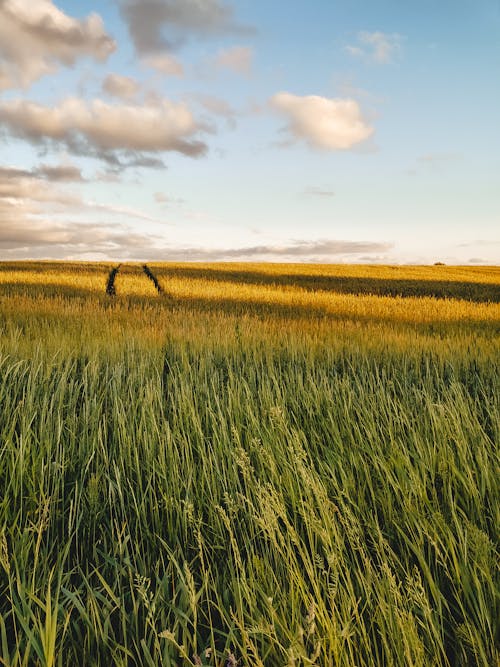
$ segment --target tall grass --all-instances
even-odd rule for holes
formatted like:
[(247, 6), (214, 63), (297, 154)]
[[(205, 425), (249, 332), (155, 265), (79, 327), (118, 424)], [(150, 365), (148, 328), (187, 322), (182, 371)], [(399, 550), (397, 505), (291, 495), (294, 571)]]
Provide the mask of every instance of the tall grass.
[(0, 406), (0, 664), (9, 665), (273, 665), (422, 665), (495, 665), (499, 658), (499, 617), (498, 530), (500, 523), (498, 336), (494, 318), (475, 321), (468, 317), (477, 304), (461, 302), (453, 322), (441, 317), (451, 304), (435, 300), (435, 316), (401, 320), (355, 319), (359, 303), (343, 318), (316, 316), (308, 312), (218, 307), (215, 299), (205, 309), (168, 295), (105, 297), (105, 270), (101, 295), (48, 295), (45, 300), (5, 295), (1, 303)]

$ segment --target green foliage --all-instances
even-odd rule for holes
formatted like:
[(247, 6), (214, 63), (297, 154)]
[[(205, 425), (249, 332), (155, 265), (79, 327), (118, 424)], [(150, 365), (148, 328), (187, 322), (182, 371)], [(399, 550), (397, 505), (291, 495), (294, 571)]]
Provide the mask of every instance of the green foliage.
[(432, 322), (426, 327), (303, 319), (194, 311), (156, 295), (152, 306), (147, 301), (91, 298), (88, 306), (76, 296), (38, 301), (3, 302), (0, 370), (0, 664), (5, 666), (110, 665), (370, 666), (495, 665), (499, 658), (499, 413), (497, 339), (493, 326)]

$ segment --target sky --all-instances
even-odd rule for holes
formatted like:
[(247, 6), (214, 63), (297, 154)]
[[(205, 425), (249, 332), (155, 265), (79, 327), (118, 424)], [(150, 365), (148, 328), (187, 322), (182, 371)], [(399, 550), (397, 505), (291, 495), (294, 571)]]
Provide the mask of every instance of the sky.
[(180, 0), (0, 0), (0, 259), (260, 261), (421, 264), (500, 264), (500, 0)]

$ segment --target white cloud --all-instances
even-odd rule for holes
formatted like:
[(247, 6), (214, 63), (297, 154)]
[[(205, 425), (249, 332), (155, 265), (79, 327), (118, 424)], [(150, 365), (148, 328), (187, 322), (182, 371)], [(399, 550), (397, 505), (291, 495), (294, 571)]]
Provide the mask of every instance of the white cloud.
[(369, 126), (362, 116), (360, 108), (357, 102), (351, 99), (333, 99), (317, 96), (307, 96), (301, 97), (285, 92), (280, 92), (270, 99), (272, 107), (287, 118), (286, 130), (293, 141), (304, 140), (312, 147), (325, 150), (347, 150), (370, 137), (373, 133), (373, 128)]
[(173, 76), (182, 77), (184, 74), (184, 69), (182, 64), (178, 60), (168, 53), (156, 53), (142, 59), (142, 62), (147, 66), (166, 76)]
[(217, 54), (213, 62), (216, 67), (220, 69), (227, 69), (239, 74), (249, 75), (252, 69), (253, 51), (251, 48), (242, 46), (236, 46), (231, 48), (222, 50)]
[(27, 100), (0, 101), (0, 123), (14, 136), (27, 139), (35, 143), (53, 142), (65, 145), (68, 150), (76, 154), (91, 155), (118, 162), (117, 152), (140, 155), (137, 164), (158, 166), (158, 158), (140, 158), (141, 154), (175, 151), (191, 156), (199, 156), (206, 151), (206, 144), (195, 137), (200, 131), (206, 131), (206, 127), (196, 121), (188, 107), (182, 103), (174, 103), (164, 99), (155, 104), (138, 105), (124, 104), (112, 105), (97, 99), (89, 102), (76, 98), (67, 98), (58, 105), (49, 108)]
[(378, 31), (372, 32), (362, 31), (357, 34), (358, 43), (355, 45), (347, 45), (346, 50), (350, 55), (380, 64), (390, 64), (400, 52), (401, 48), (402, 36), (396, 33), (389, 34)]
[(130, 100), (136, 96), (140, 89), (140, 85), (134, 78), (111, 73), (105, 78), (102, 85), (103, 91), (114, 97), (120, 98), (124, 100)]
[(41, 77), (54, 71), (61, 64), (71, 67), (80, 57), (89, 56), (100, 61), (104, 60), (116, 49), (116, 44), (106, 32), (101, 17), (94, 13), (83, 19), (72, 18), (57, 8), (51, 0), (0, 0), (0, 89), (26, 87)]

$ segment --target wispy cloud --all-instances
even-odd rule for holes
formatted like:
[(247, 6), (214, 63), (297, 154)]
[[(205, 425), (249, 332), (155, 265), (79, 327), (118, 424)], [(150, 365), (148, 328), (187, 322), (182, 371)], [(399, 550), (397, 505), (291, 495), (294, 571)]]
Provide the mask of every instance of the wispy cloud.
[(315, 186), (308, 186), (302, 193), (309, 196), (320, 197), (325, 197), (329, 198), (335, 196), (335, 192), (331, 189), (323, 188)]
[(25, 88), (41, 77), (55, 71), (60, 65), (71, 66), (76, 60), (86, 55), (101, 61), (106, 59), (116, 48), (115, 41), (106, 33), (101, 17), (94, 13), (84, 19), (76, 19), (69, 16), (55, 6), (51, 0), (31, 0), (27, 3), (20, 0), (0, 0), (0, 88)]
[(55, 223), (47, 220), (31, 221), (25, 226), (7, 223), (0, 226), (0, 244), (4, 257), (13, 258), (37, 258), (60, 259), (93, 257), (110, 258), (119, 258), (148, 257), (158, 244), (158, 239), (151, 235), (134, 232), (131, 228), (124, 224), (105, 225), (86, 222)]
[(449, 153), (430, 153), (422, 155), (417, 158), (417, 162), (421, 165), (425, 165), (434, 168), (438, 168), (450, 163), (456, 162), (461, 159), (461, 155), (458, 153), (447, 152)]
[(241, 24), (236, 20), (231, 6), (218, 0), (119, 0), (119, 5), (137, 52), (143, 54), (175, 50), (187, 39), (230, 34), (248, 34), (255, 31), (252, 27)]
[(270, 101), (272, 108), (286, 117), (288, 124), (284, 128), (291, 142), (303, 140), (313, 148), (333, 151), (350, 149), (370, 137), (373, 133), (373, 129), (363, 117), (358, 103), (351, 99), (332, 99), (313, 95), (300, 97), (287, 92), (280, 92), (272, 97)]
[(236, 247), (216, 248), (193, 247), (175, 248), (169, 247), (159, 248), (155, 253), (154, 257), (158, 259), (171, 260), (202, 261), (245, 260), (281, 261), (286, 260), (313, 261), (329, 261), (333, 258), (357, 257), (368, 254), (368, 258), (374, 258), (370, 255), (388, 251), (393, 247), (392, 243), (333, 240), (304, 241), (299, 240), (281, 245), (274, 244)]
[[(38, 256), (42, 249), (45, 254), (50, 251), (50, 256), (65, 257), (84, 248), (87, 253), (90, 248), (96, 249), (93, 243), (99, 241), (101, 253), (106, 247), (118, 249), (133, 234), (123, 221), (132, 219), (165, 224), (165, 220), (130, 207), (121, 206), (84, 199), (80, 194), (61, 187), (60, 182), (80, 180), (77, 173), (68, 166), (55, 167), (41, 165), (31, 171), (9, 167), (0, 168), (0, 248), (31, 256)], [(92, 212), (104, 212), (116, 218), (112, 223), (82, 223), (77, 219)], [(140, 247), (144, 247), (148, 235), (139, 235), (143, 240)], [(122, 236), (124, 241), (117, 242)], [(61, 254), (65, 248), (66, 255)]]
[(49, 181), (58, 182), (83, 182), (85, 179), (80, 168), (73, 164), (67, 163), (68, 164), (53, 165), (41, 164), (33, 171), (33, 175), (38, 176)]
[(182, 77), (184, 74), (184, 68), (180, 61), (167, 52), (157, 52), (144, 57), (141, 62), (146, 66), (157, 71), (159, 73), (165, 76), (171, 76)]
[(346, 50), (351, 56), (361, 58), (367, 61), (379, 64), (388, 64), (393, 62), (400, 55), (403, 38), (399, 33), (386, 33), (378, 31), (372, 32), (362, 31), (357, 34), (357, 39), (356, 44), (346, 46)]
[(253, 61), (253, 51), (250, 47), (240, 46), (236, 46), (231, 48), (219, 51), (213, 60), (213, 64), (216, 68), (229, 70), (235, 73), (247, 76), (251, 73)]
[(458, 244), (457, 247), (483, 247), (500, 246), (500, 240), (490, 240), (478, 239)]
[(241, 113), (235, 109), (225, 100), (216, 96), (204, 94), (192, 95), (193, 100), (199, 103), (204, 110), (215, 116), (219, 116), (223, 118), (227, 121), (228, 126), (232, 128), (236, 127), (236, 119)]
[(149, 215), (141, 210), (131, 207), (106, 204), (97, 202), (91, 200), (89, 201), (82, 201), (82, 206), (87, 209), (91, 209), (106, 212), (123, 217), (155, 223), (161, 223), (162, 225), (169, 224), (164, 219)]
[[(155, 223), (168, 224), (164, 219), (130, 207), (84, 199), (79, 193), (62, 188), (59, 181), (48, 181), (39, 175), (44, 169), (25, 170), (8, 167), (0, 169), (0, 246), (5, 256), (63, 258), (93, 255), (129, 259), (148, 259), (225, 260), (328, 261), (347, 257), (356, 258), (367, 255), (377, 256), (392, 247), (390, 243), (323, 239), (317, 240), (294, 240), (280, 244), (275, 243), (246, 246), (206, 247), (171, 247), (164, 238), (148, 233), (134, 233), (129, 225), (133, 219)], [(101, 222), (82, 222), (81, 217), (103, 212), (114, 218), (103, 217)], [(160, 204), (178, 202), (159, 192), (154, 196)]]
[(109, 74), (104, 80), (102, 86), (103, 91), (112, 96), (125, 100), (131, 100), (136, 96), (140, 89), (140, 85), (138, 81), (131, 77), (114, 74)]
[(184, 199), (173, 197), (168, 196), (162, 192), (155, 192), (154, 195), (154, 199), (157, 203), (165, 205), (172, 204), (180, 204), (184, 203)]

